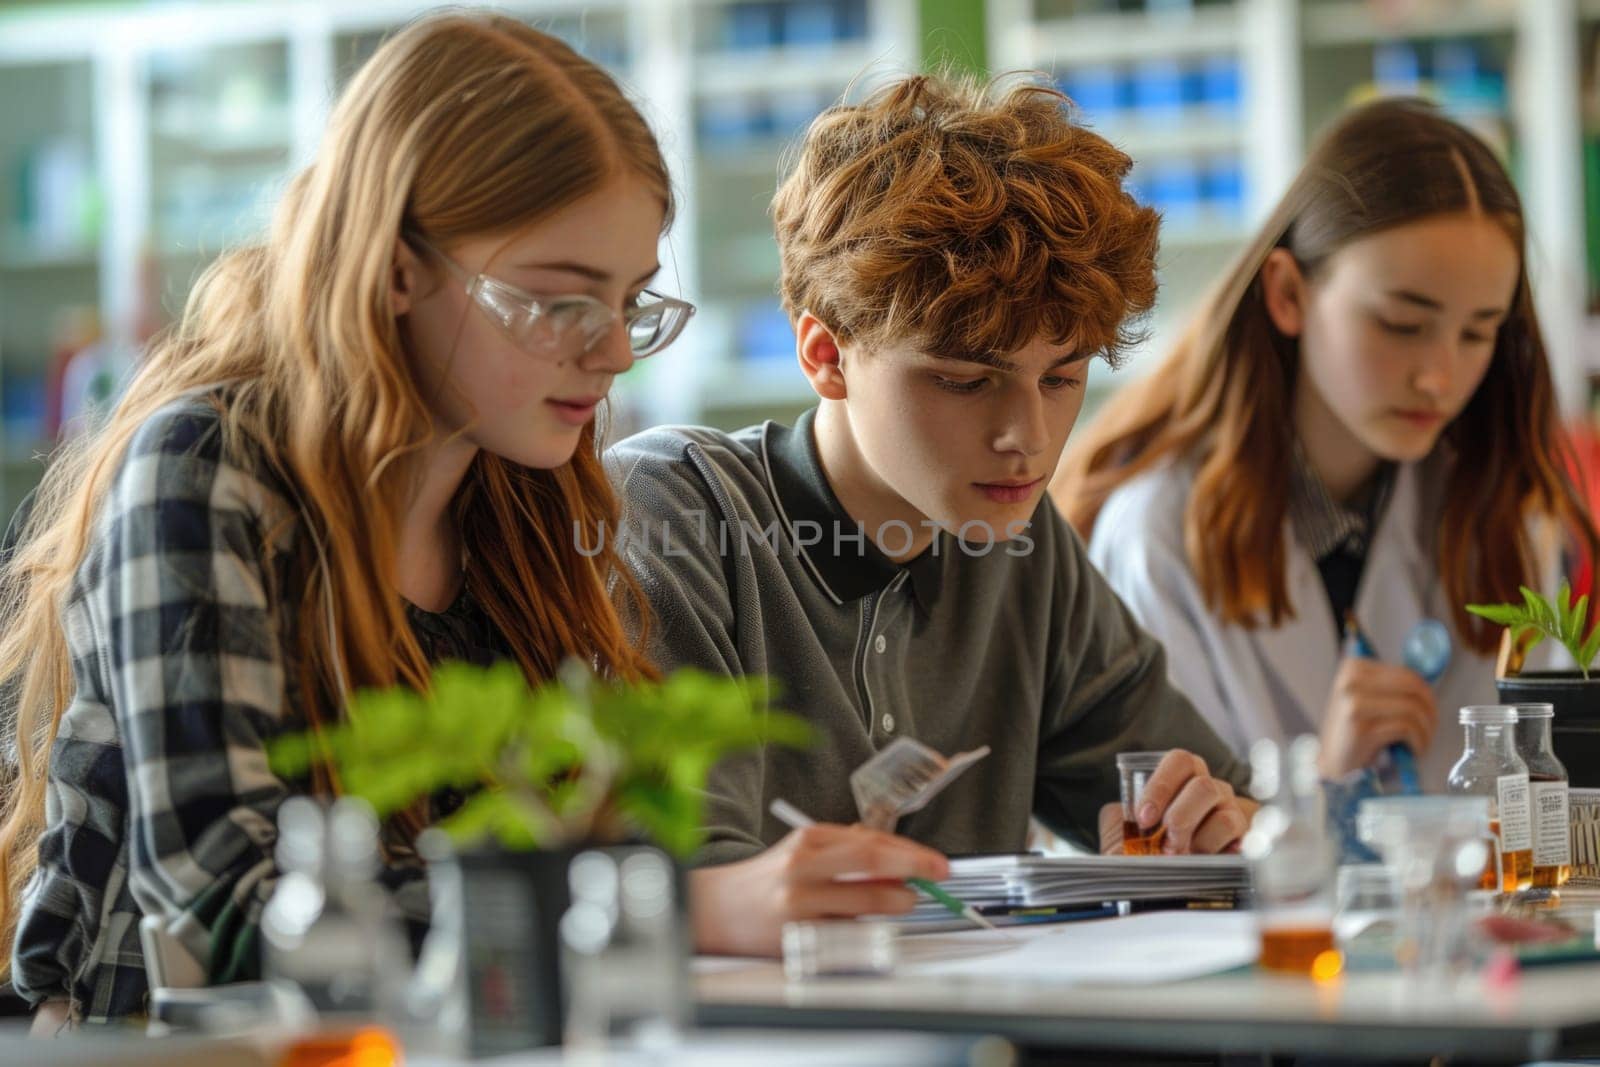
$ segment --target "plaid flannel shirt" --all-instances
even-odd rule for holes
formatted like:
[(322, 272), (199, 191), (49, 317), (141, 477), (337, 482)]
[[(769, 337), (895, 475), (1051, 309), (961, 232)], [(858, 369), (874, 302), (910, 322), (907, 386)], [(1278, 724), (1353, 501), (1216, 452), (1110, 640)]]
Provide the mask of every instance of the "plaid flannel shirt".
[[(29, 1001), (70, 997), (75, 1017), (96, 1022), (144, 1011), (147, 989), (138, 925), (153, 914), (207, 970), (213, 984), (259, 975), (259, 917), (277, 882), (275, 810), (297, 785), (278, 779), (268, 767), (264, 745), (277, 734), (304, 728), (306, 720), (288, 684), (287, 636), (297, 592), (288, 588), (282, 561), (294, 543), (297, 512), (281, 482), (223, 452), (215, 399), (199, 396), (176, 402), (152, 416), (136, 435), (102, 506), (93, 538), (64, 606), (64, 625), (76, 685), (49, 759), (45, 830), (39, 843), (39, 871), (28, 888), (13, 953), (13, 983)], [(505, 647), (483, 614), (465, 597), (443, 614), (412, 613), (412, 623), (431, 658), (491, 659)], [(401, 860), (384, 873), (406, 916), (417, 923), (426, 920), (426, 883), (419, 865)]]

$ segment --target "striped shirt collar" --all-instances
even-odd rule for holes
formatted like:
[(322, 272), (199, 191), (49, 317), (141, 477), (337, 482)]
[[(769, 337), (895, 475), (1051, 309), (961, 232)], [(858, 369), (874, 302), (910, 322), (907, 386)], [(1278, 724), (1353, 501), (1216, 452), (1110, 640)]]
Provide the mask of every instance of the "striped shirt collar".
[(1338, 550), (1363, 555), (1392, 492), (1397, 465), (1387, 462), (1381, 464), (1364, 503), (1353, 507), (1340, 502), (1331, 495), (1320, 477), (1312, 467), (1300, 441), (1297, 437), (1294, 442), (1289, 501), (1289, 513), (1297, 538), (1313, 559), (1320, 561)]

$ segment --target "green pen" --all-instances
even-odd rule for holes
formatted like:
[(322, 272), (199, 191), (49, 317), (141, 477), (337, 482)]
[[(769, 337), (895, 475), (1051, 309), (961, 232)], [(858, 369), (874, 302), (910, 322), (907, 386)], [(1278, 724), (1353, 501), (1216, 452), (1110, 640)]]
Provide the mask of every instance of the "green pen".
[[(905, 879), (907, 884), (919, 890), (957, 916), (968, 920), (1009, 940), (1009, 936), (980, 914), (975, 907), (961, 901), (928, 879), (917, 877)], [(813, 820), (783, 798), (777, 798), (770, 803), (769, 810), (772, 815), (795, 830), (815, 824)]]
[(908, 878), (907, 884), (921, 891), (953, 913), (1002, 936), (1007, 936), (977, 911), (975, 907), (963, 902), (946, 891), (930, 880), (922, 878)]

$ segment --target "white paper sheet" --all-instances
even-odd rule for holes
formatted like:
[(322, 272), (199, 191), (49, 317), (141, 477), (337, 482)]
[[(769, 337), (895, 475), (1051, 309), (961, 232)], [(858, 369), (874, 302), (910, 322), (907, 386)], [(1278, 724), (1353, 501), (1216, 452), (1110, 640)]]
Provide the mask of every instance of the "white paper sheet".
[(1221, 972), (1255, 962), (1259, 947), (1254, 915), (1248, 912), (1169, 911), (1147, 913), (1121, 918), (1008, 929), (1014, 940), (1008, 941), (982, 930), (903, 937), (899, 941), (900, 962), (897, 974), (1033, 980), (1058, 983), (1134, 984), (1177, 981)]

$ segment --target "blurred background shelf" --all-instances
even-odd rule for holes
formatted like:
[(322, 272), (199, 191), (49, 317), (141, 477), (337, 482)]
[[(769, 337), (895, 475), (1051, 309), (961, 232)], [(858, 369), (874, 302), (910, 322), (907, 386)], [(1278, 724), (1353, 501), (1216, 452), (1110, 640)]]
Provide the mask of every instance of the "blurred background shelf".
[(1200, 297), (1217, 280), (1271, 200), (1287, 182), (1303, 150), (1298, 83), (1297, 3), (1256, 0), (1141, 4), (1076, 0), (987, 0), (989, 63), (993, 70), (1040, 68), (1078, 105), (1086, 122), (1134, 158), (1129, 185), (1137, 198), (1162, 212), (1160, 304), (1147, 325), (1147, 339), (1116, 374), (1097, 368), (1091, 376), (1086, 414), (1120, 385), (1160, 357)]
[(839, 90), (880, 59), (869, 45), (849, 43), (835, 48), (824, 45), (774, 47), (743, 53), (702, 57), (697, 63), (694, 78), (695, 93), (702, 96), (730, 95), (752, 92), (780, 93), (785, 91), (818, 89), (837, 95)]
[(679, 171), (687, 205), (677, 236), (669, 242), (702, 310), (681, 341), (662, 356), (670, 365), (669, 387), (652, 395), (661, 421), (696, 421), (731, 427), (761, 417), (790, 418), (814, 399), (795, 363), (793, 333), (776, 300), (779, 264), (768, 211), (785, 152), (816, 116), (846, 95), (857, 100), (885, 81), (921, 65), (917, 0), (692, 0), (681, 7), (692, 52), (683, 120), (694, 145)]
[(29, 242), (0, 240), (0, 272), (49, 271), (76, 271), (95, 270), (98, 266), (98, 249), (89, 245), (71, 245), (59, 247), (42, 247)]
[(1530, 216), (1530, 265), (1565, 407), (1572, 412), (1585, 404), (1594, 348), (1586, 342), (1588, 300), (1579, 281), (1600, 276), (1600, 228), (1587, 240), (1576, 222), (1600, 218), (1600, 156), (1580, 124), (1579, 86), (1592, 97), (1598, 0), (1133, 0), (986, 0), (991, 68), (1041, 67), (1081, 105), (1087, 121), (1135, 157), (1134, 193), (1164, 213), (1160, 302), (1146, 342), (1125, 370), (1090, 392), (1094, 402), (1162, 355), (1291, 179), (1311, 137), (1350, 105), (1381, 96), (1423, 96), (1434, 100), (1496, 147), (1519, 180)]
[(1238, 152), (1246, 146), (1247, 134), (1237, 116), (1220, 116), (1207, 109), (1187, 107), (1174, 112), (1170, 117), (1139, 119), (1116, 119), (1094, 124), (1095, 130), (1137, 160), (1162, 155), (1207, 152)]
[(1518, 15), (1516, 4), (1507, 0), (1465, 0), (1445, 5), (1393, 5), (1384, 8), (1361, 0), (1312, 0), (1307, 5), (1305, 37), (1309, 45), (1366, 44), (1405, 38), (1431, 38), (1513, 32)]
[(1233, 49), (1239, 40), (1239, 11), (1233, 3), (1215, 4), (1178, 12), (1138, 11), (1119, 14), (1081, 14), (1061, 13), (1062, 5), (1040, 2), (1033, 17), (1008, 23), (993, 43), (996, 48), (1012, 55), (1032, 57), (1023, 62), (1028, 67), (1065, 63), (1113, 63), (1178, 57)]
[[(1388, 93), (1432, 96), (1497, 146), (1517, 174), (1530, 213), (1533, 276), (1566, 410), (1582, 407), (1600, 336), (1600, 185), (1600, 0), (737, 0), (521, 0), (495, 5), (561, 36), (621, 79), (661, 135), (680, 203), (677, 227), (662, 243), (662, 288), (679, 290), (702, 308), (678, 344), (617, 381), (617, 428), (674, 421), (734, 425), (765, 417), (790, 418), (813, 399), (794, 362), (794, 336), (777, 302), (778, 261), (768, 209), (786, 152), (813, 117), (845, 96), (857, 100), (891, 77), (937, 63), (987, 71), (1042, 70), (1076, 101), (1083, 119), (1134, 158), (1131, 191), (1163, 213), (1160, 302), (1149, 324), (1150, 339), (1122, 372), (1090, 374), (1091, 405), (1154, 364), (1300, 166), (1309, 137), (1352, 103)], [(70, 1), (0, 9), (0, 381), (0, 519), (34, 480), (71, 409), (71, 389), (95, 391), (128, 364), (140, 341), (178, 312), (195, 278), (217, 254), (260, 233), (288, 176), (313, 158), (336, 93), (381, 41), (428, 5), (397, 0), (324, 0), (80, 3)]]

